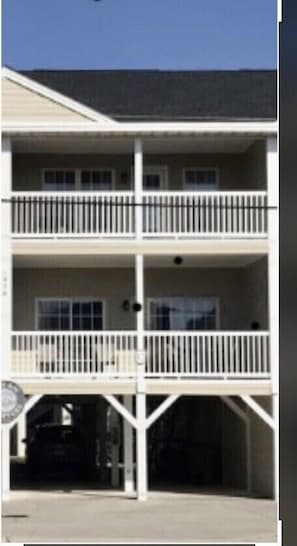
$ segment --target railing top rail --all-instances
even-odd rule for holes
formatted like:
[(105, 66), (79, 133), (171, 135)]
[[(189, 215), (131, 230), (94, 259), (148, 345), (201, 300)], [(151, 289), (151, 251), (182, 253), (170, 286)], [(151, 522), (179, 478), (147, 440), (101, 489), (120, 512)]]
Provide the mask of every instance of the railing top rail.
[(158, 331), (145, 331), (143, 335), (156, 336), (163, 336), (170, 337), (170, 336), (174, 337), (176, 336), (185, 337), (198, 336), (196, 337), (209, 336), (249, 336), (253, 337), (268, 336), (270, 331), (238, 331), (240, 330), (230, 331), (219, 330), (211, 331), (192, 331)]
[(53, 192), (49, 191), (12, 191), (11, 193), (12, 197), (44, 197), (48, 198), (59, 197), (66, 197), (70, 198), (77, 197), (115, 197), (117, 196), (122, 197), (133, 196), (135, 192), (131, 191), (118, 191), (79, 191), (75, 192), (65, 191), (57, 191)]
[(244, 191), (246, 190), (238, 191), (232, 191), (234, 190), (226, 191), (172, 191), (146, 191), (142, 193), (144, 197), (154, 196), (168, 197), (168, 196), (172, 197), (193, 196), (209, 196), (214, 197), (227, 196), (267, 196), (267, 191)]
[(11, 332), (11, 335), (16, 336), (20, 335), (33, 336), (48, 336), (52, 335), (61, 336), (68, 336), (72, 337), (85, 336), (128, 336), (136, 336), (138, 332), (134, 331), (105, 331), (100, 330), (96, 331), (79, 331), (81, 330), (73, 331), (40, 331), (34, 330), (36, 331), (15, 331)]
[[(130, 196), (134, 196), (134, 192), (130, 190), (126, 191), (119, 191), (115, 190), (111, 191), (82, 191), (72, 192), (57, 191), (53, 192), (49, 191), (29, 191), (12, 191), (11, 193), (12, 197), (44, 197), (48, 198), (57, 197), (66, 197), (70, 198), (77, 197), (114, 197), (118, 196), (123, 197)], [(169, 190), (167, 191), (143, 191), (143, 197), (156, 196), (176, 197), (189, 196), (210, 196), (214, 197), (225, 196), (267, 196), (267, 191), (232, 191), (234, 190), (226, 191), (173, 191)]]
[[(210, 331), (153, 331), (145, 330), (143, 333), (144, 336), (159, 336), (168, 337), (173, 336), (188, 337), (197, 336), (195, 337), (204, 336), (249, 336), (253, 337), (268, 336), (270, 331), (241, 331), (239, 330), (229, 331), (220, 330)], [(109, 331), (102, 330), (98, 331), (14, 331), (10, 334), (14, 336), (20, 335), (43, 336), (55, 335), (60, 336), (102, 336), (136, 336), (138, 331)]]

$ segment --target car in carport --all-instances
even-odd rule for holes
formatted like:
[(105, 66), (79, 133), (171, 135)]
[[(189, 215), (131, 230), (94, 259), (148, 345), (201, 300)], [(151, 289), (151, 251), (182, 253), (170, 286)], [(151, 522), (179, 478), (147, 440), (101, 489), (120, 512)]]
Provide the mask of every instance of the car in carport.
[(44, 471), (70, 473), (82, 473), (84, 466), (85, 444), (83, 435), (78, 427), (71, 425), (64, 425), (49, 423), (35, 426), (29, 437), (25, 440), (26, 446), (27, 469), (31, 475), (37, 475)]

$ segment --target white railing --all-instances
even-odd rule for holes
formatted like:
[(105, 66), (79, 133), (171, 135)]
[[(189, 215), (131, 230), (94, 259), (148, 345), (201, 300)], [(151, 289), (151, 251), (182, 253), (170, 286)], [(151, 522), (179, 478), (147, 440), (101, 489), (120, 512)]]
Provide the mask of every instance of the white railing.
[[(261, 379), (270, 377), (269, 341), (269, 332), (151, 332), (145, 331), (144, 336), (146, 356), (145, 374), (147, 378), (234, 379), (239, 378)], [(137, 373), (136, 360), (137, 332), (105, 332), (20, 332), (12, 334), (12, 378), (68, 377), (73, 379), (82, 377), (111, 378), (136, 378)]]
[(270, 374), (269, 350), (268, 346), (269, 336), (268, 332), (212, 332), (206, 331), (202, 332), (148, 332), (145, 337), (146, 347), (146, 376), (151, 377), (227, 378), (268, 378)]
[(135, 355), (136, 345), (136, 332), (108, 332), (103, 333), (87, 332), (21, 332), (12, 334), (12, 376), (19, 377), (61, 377), (66, 376), (74, 378), (83, 376), (110, 377), (134, 377), (136, 373)]
[[(267, 237), (267, 192), (220, 192), (174, 192), (143, 192), (143, 237)], [(135, 235), (135, 198), (133, 192), (75, 192), (13, 192), (12, 201), (12, 232), (15, 237), (117, 237), (131, 237)], [(136, 206), (142, 206), (138, 202)]]
[(177, 237), (200, 236), (264, 237), (267, 233), (267, 192), (259, 191), (241, 192), (225, 191), (206, 191), (204, 192), (144, 192), (143, 197), (143, 229), (145, 236), (154, 237), (167, 235)]
[(134, 192), (55, 192), (13, 192), (12, 199), (12, 231), (14, 236), (21, 237), (45, 237), (50, 236), (73, 237), (80, 236), (129, 237), (134, 235)]

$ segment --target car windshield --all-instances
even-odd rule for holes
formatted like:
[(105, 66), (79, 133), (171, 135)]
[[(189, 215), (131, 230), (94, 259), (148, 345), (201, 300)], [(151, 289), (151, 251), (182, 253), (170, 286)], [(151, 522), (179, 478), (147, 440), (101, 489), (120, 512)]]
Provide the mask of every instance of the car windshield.
[(77, 430), (69, 428), (52, 427), (50, 428), (41, 428), (37, 430), (35, 438), (37, 441), (48, 442), (70, 443), (75, 441), (79, 441), (79, 434)]

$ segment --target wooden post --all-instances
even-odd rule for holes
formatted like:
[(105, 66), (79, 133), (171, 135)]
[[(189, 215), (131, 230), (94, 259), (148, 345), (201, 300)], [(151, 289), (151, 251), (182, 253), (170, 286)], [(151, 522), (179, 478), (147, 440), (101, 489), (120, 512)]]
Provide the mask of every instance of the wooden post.
[[(134, 469), (133, 446), (133, 429), (130, 423), (125, 419), (123, 420), (124, 442), (124, 486), (125, 492), (129, 493), (133, 492), (135, 488), (134, 479)], [(133, 405), (133, 400), (131, 395), (125, 395), (124, 398), (124, 404), (127, 410), (132, 413)]]
[(144, 333), (144, 278), (143, 255), (137, 255), (135, 261), (136, 283), (136, 301), (140, 304), (141, 308), (137, 313), (136, 317), (137, 327), (137, 353), (136, 357), (137, 369), (137, 381), (136, 404), (137, 434), (136, 450), (137, 454), (136, 458), (137, 464), (137, 498), (141, 501), (146, 500), (147, 496), (147, 441), (146, 418), (146, 396), (145, 373)]
[[(1, 366), (2, 380), (9, 379), (11, 374), (11, 343), (12, 321), (12, 260), (11, 237), (11, 201), (12, 179), (12, 151), (11, 140), (6, 137), (2, 137), (2, 164), (1, 195), (2, 199), (1, 208), (1, 242), (2, 288), (1, 323), (1, 349), (2, 351)], [(2, 426), (2, 451), (1, 455), (2, 473), (2, 499), (8, 498), (10, 490), (10, 429), (6, 426)]]
[(268, 254), (268, 280), (269, 302), (269, 320), (270, 342), (270, 356), (272, 383), (272, 415), (275, 425), (273, 434), (274, 454), (274, 496), (278, 501), (279, 493), (279, 471), (278, 441), (279, 391), (279, 244), (278, 240), (279, 224), (279, 191), (278, 168), (278, 160), (277, 137), (270, 137), (266, 139), (266, 167), (267, 181), (268, 203), (268, 241), (269, 245)]

